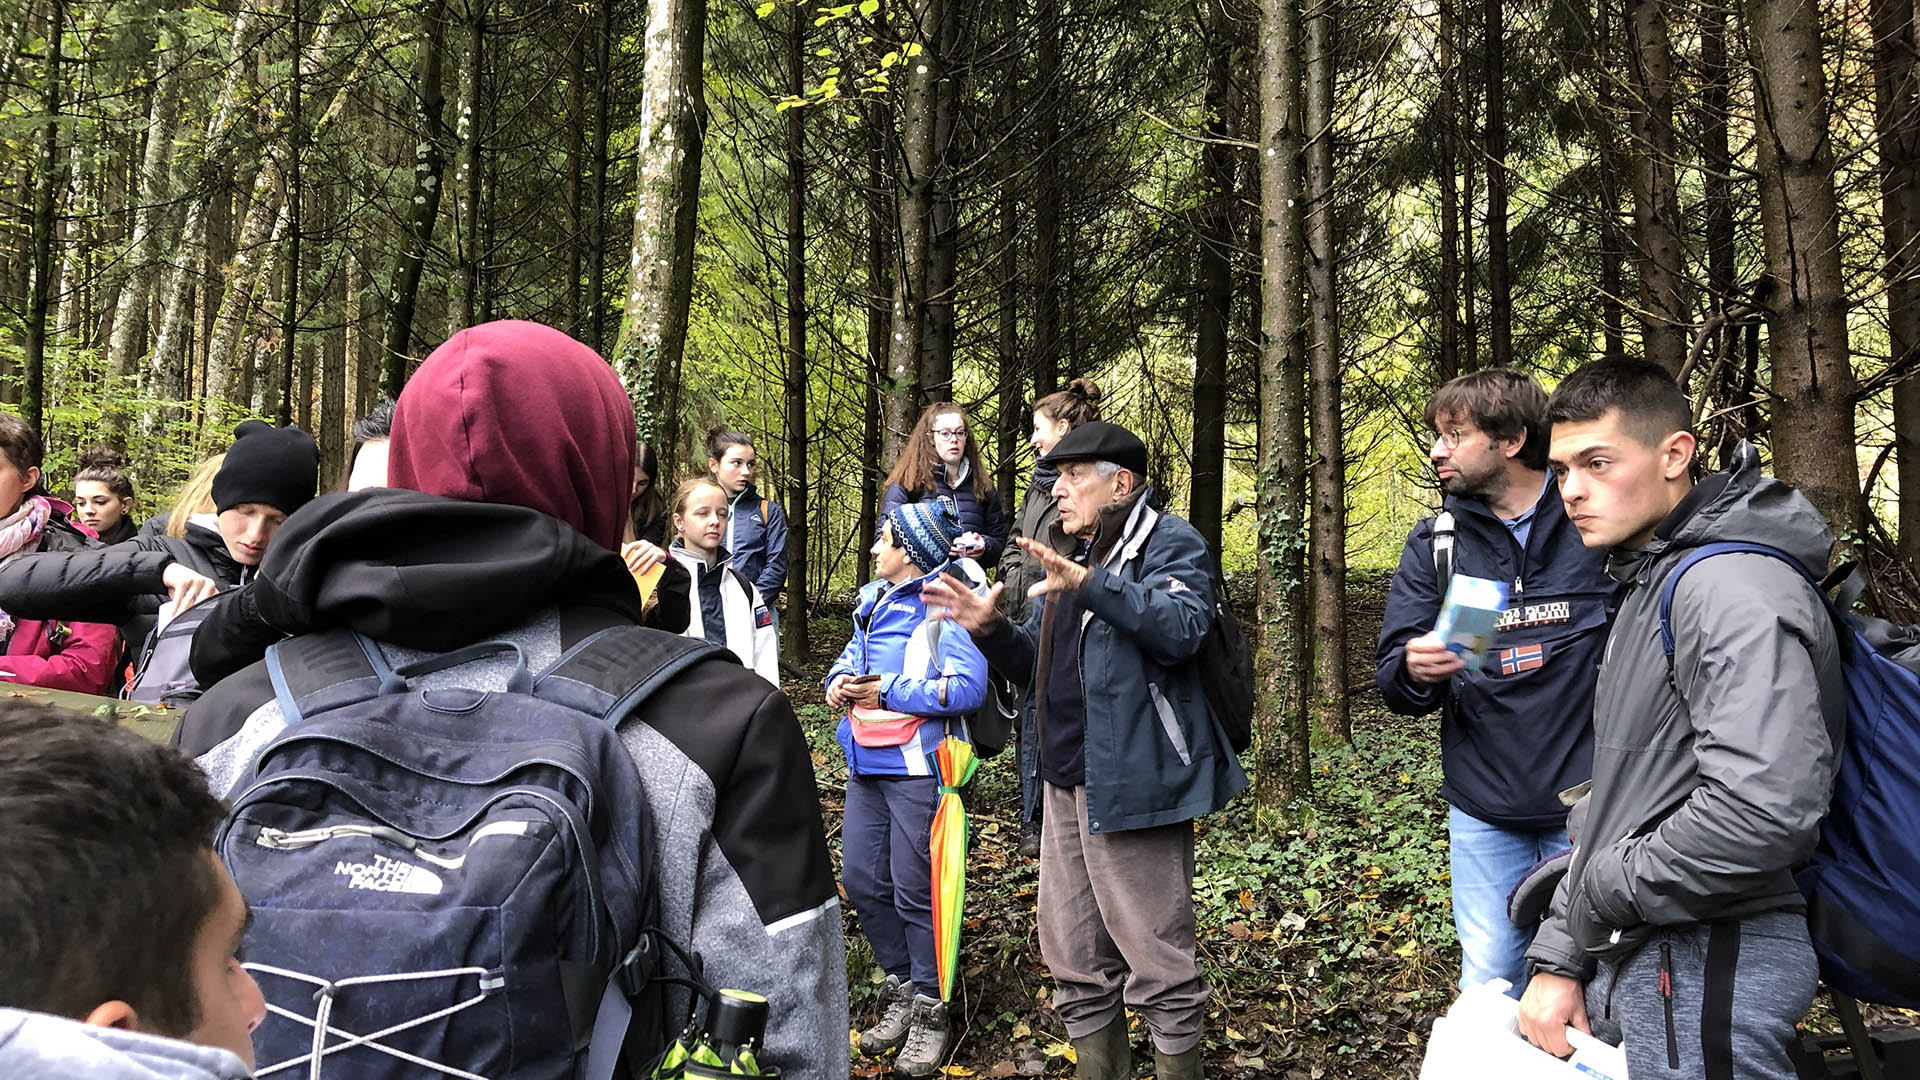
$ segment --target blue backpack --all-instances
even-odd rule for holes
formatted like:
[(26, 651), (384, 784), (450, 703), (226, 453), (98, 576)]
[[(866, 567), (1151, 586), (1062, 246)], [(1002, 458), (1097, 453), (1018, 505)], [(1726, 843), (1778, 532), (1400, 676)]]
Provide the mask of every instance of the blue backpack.
[(1848, 694), (1845, 736), (1831, 802), (1811, 861), (1796, 872), (1796, 882), (1806, 898), (1811, 934), (1827, 985), (1856, 999), (1920, 1009), (1920, 767), (1920, 675), (1875, 643), (1886, 636), (1877, 622), (1846, 614), (1858, 592), (1844, 593), (1837, 604), (1808, 569), (1783, 551), (1759, 544), (1725, 542), (1704, 545), (1688, 553), (1668, 576), (1659, 603), (1661, 641), (1670, 662), (1675, 648), (1670, 622), (1675, 589), (1685, 573), (1704, 559), (1727, 553), (1762, 554), (1788, 563), (1821, 593), (1839, 632)]
[[(723, 648), (656, 631), (621, 626), (582, 641), (536, 678), (512, 642), (485, 642), (394, 670), (373, 642), (345, 630), (302, 636), (274, 645), (267, 658), (272, 684), (288, 727), (262, 750), (217, 838), (216, 847), (253, 911), (243, 959), (267, 998), (268, 1016), (253, 1036), (261, 1076), (529, 1078), (608, 1080), (623, 1063), (631, 1076), (668, 1045), (659, 953), (673, 944), (652, 930), (658, 906), (648, 808), (635, 764), (615, 734), (615, 724), (677, 673), (706, 658), (732, 658)], [(463, 689), (410, 690), (407, 680), (505, 651), (519, 659), (505, 693)]]

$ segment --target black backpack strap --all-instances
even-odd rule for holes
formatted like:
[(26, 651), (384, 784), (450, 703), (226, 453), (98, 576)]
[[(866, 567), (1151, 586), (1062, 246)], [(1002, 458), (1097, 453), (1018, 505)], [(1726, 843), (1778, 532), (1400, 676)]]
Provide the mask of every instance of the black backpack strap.
[(601, 718), (612, 727), (668, 680), (701, 660), (717, 658), (739, 663), (729, 650), (706, 642), (643, 627), (627, 626), (604, 629), (571, 648), (533, 681), (532, 695)]
[(392, 669), (373, 642), (350, 630), (338, 629), (287, 638), (270, 646), (266, 656), (269, 678), (286, 723), (292, 727), (307, 715), (373, 698), (396, 684), (404, 688), (404, 682)]

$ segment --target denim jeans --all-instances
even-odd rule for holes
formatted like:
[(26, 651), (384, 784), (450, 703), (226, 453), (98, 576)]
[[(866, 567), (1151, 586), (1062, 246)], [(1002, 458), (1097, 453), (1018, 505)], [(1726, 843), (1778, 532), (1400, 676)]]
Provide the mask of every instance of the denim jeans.
[(1513, 926), (1507, 915), (1507, 898), (1522, 876), (1538, 862), (1571, 846), (1565, 826), (1551, 830), (1508, 829), (1486, 823), (1454, 807), (1449, 808), (1449, 843), (1454, 921), (1462, 952), (1461, 988), (1496, 978), (1504, 978), (1513, 986), (1509, 993), (1518, 998), (1528, 982), (1524, 954), (1532, 940), (1532, 933)]

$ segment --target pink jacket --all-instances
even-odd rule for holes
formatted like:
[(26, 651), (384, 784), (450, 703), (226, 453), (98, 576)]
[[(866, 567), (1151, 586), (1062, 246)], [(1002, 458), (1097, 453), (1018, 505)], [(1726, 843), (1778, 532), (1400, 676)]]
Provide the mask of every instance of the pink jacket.
[(120, 650), (119, 631), (112, 624), (31, 620), (19, 620), (0, 660), (0, 681), (106, 696), (114, 693)]

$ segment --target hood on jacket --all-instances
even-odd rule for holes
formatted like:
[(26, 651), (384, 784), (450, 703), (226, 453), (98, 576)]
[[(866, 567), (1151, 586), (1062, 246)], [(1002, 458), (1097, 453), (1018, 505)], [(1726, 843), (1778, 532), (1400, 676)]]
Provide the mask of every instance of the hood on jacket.
[(276, 536), (252, 586), (259, 616), (285, 634), (344, 625), (382, 642), (429, 650), (449, 650), (515, 625), (549, 605), (580, 604), (610, 609), (637, 624), (643, 620), (642, 599), (621, 557), (550, 514), (519, 506), (466, 501), (391, 487), (322, 496), (288, 519)]
[(1706, 475), (1655, 530), (1654, 537), (1643, 549), (1615, 549), (1608, 557), (1607, 572), (1618, 581), (1630, 581), (1668, 552), (1720, 542), (1752, 542), (1770, 546), (1790, 554), (1818, 578), (1826, 570), (1834, 538), (1822, 514), (1804, 495), (1783, 481), (1763, 475), (1758, 455), (1750, 443), (1739, 442), (1730, 469)]
[(408, 382), (395, 406), (388, 479), (392, 486), (471, 502), (513, 505), (540, 511), (568, 524), (611, 552), (619, 548), (627, 522), (636, 426), (631, 402), (608, 364), (591, 349), (556, 329), (532, 322), (504, 320), (462, 330), (433, 352)]
[(230, 1051), (132, 1031), (87, 1025), (73, 1019), (10, 1008), (0, 1008), (0, 1075), (15, 1080), (243, 1080), (249, 1075), (239, 1058)]

